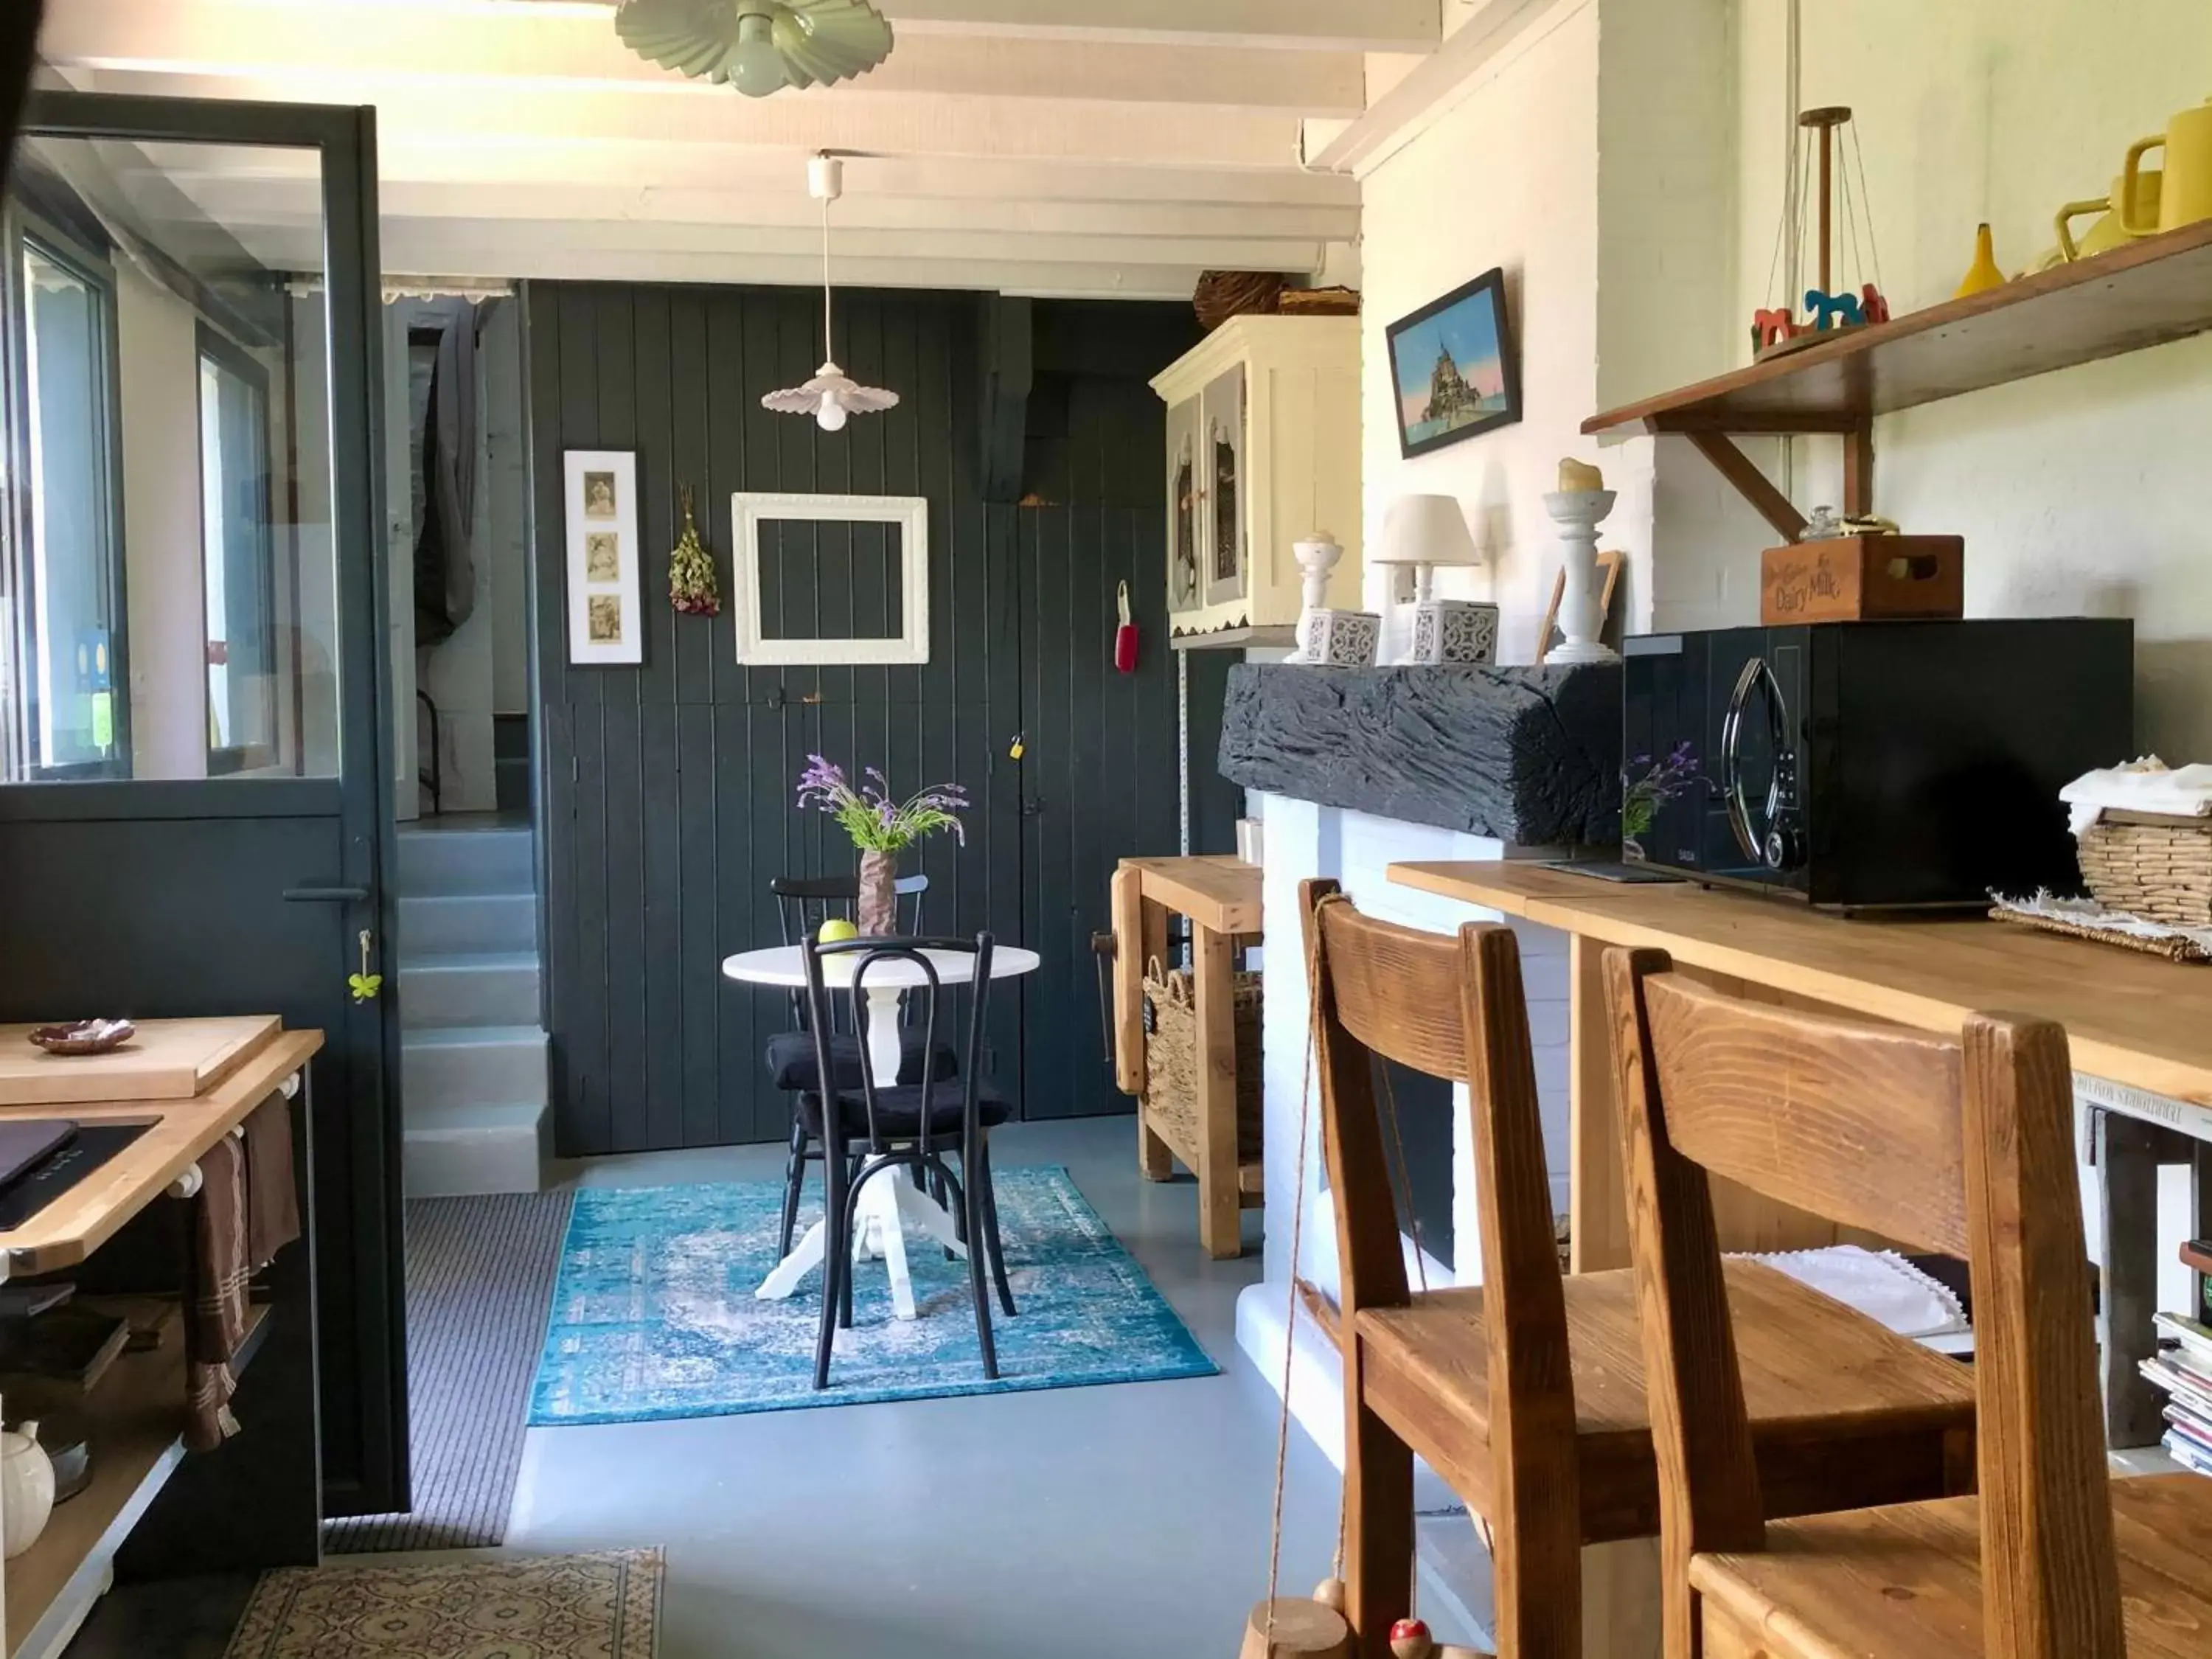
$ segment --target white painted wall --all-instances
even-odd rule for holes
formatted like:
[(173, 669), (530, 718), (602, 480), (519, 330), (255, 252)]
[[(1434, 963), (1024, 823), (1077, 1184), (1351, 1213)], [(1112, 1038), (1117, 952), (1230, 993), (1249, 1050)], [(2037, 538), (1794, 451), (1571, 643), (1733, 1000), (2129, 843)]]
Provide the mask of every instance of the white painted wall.
[[(2212, 757), (2212, 522), (2201, 487), (2204, 457), (2212, 451), (2212, 337), (2202, 337), (1905, 412), (1876, 424), (1876, 503), (1910, 528), (1964, 535), (1969, 615), (2129, 615), (2138, 623), (2138, 736), (2173, 763)], [(1948, 298), (1971, 258), (1976, 222), (1992, 224), (2000, 264), (2016, 271), (2055, 242), (2050, 220), (2058, 204), (2105, 191), (2129, 143), (2212, 92), (2212, 9), (2199, 0), (2134, 0), (2119, 9), (2071, 0), (1861, 0), (1849, 7), (1802, 7), (1802, 104), (1848, 103), (1856, 112), (1883, 280), (1894, 308), (1903, 311)], [(1733, 101), (1737, 128), (1735, 316), (1762, 304), (1782, 190), (1785, 9), (1782, 0), (1733, 0), (1737, 17)], [(1668, 627), (1756, 618), (1756, 520), (1742, 533), (1662, 538), (1657, 621)], [(1803, 506), (1838, 499), (1839, 464), (1834, 443), (1801, 440), (1791, 495)], [(1733, 341), (1703, 372), (1717, 372), (1742, 359)]]
[[(1502, 609), (1501, 660), (1528, 662), (1548, 595), (1557, 538), (1541, 503), (1562, 454), (1595, 453), (1577, 430), (1597, 399), (1599, 6), (1596, 0), (1572, 0), (1539, 21), (1462, 89), (1461, 100), (1364, 179), (1364, 460), (1368, 544), (1377, 545), (1389, 502), (1407, 492), (1442, 492), (1460, 496), (1489, 568), (1439, 572), (1438, 592), (1445, 597), (1495, 599)], [(1401, 458), (1385, 339), (1387, 325), (1486, 270), (1502, 264), (1522, 356), (1524, 416), (1522, 422), (1411, 460)], [(1390, 571), (1370, 563), (1365, 589), (1370, 609), (1387, 605)]]

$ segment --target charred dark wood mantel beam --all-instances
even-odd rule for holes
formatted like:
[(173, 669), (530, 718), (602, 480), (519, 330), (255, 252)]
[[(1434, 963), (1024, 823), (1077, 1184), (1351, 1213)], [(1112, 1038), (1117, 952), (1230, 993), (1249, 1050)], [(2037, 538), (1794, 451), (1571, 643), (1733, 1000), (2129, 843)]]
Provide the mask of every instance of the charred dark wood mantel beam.
[(1619, 839), (1621, 684), (1620, 666), (1395, 667), (1358, 670), (1285, 665), (1243, 665), (1231, 670), (1218, 759), (1222, 775), (1248, 788), (1532, 846), (1609, 843)]

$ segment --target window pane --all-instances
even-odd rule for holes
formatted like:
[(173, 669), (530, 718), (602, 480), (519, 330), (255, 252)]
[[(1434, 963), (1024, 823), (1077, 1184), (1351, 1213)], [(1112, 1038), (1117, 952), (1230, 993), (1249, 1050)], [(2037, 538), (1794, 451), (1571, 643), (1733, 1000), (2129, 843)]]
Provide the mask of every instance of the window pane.
[(1, 459), (27, 485), (7, 524), (8, 558), (0, 563), (0, 711), (8, 733), (4, 781), (331, 776), (338, 775), (337, 637), (319, 161), (315, 153), (248, 147), (32, 139), (8, 180), (5, 258), (10, 393)]
[(206, 623), (209, 769), (212, 775), (276, 768), (289, 772), (292, 744), (282, 741), (276, 713), (280, 684), (264, 382), (251, 375), (252, 366), (204, 349), (199, 362), (202, 516), (202, 574)]
[(105, 301), (94, 285), (35, 244), (26, 241), (21, 250), (20, 330), (27, 509), (13, 585), (20, 670), (12, 676), (10, 775), (108, 775), (121, 760), (113, 684), (116, 583), (109, 461)]

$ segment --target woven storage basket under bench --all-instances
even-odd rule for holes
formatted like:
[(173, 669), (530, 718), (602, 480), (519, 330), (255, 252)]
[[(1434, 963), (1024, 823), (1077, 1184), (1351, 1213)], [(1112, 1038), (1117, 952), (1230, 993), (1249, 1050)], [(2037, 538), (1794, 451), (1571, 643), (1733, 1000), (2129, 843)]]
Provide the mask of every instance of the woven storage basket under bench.
[[(1221, 1260), (1242, 1254), (1241, 1211), (1263, 1202), (1260, 975), (1237, 971), (1241, 948), (1261, 942), (1261, 871), (1232, 857), (1125, 858), (1113, 879), (1115, 1081), (1123, 1093), (1137, 1097), (1139, 1166), (1148, 1180), (1167, 1181), (1179, 1159), (1198, 1176), (1200, 1240), (1208, 1255)], [(1177, 913), (1188, 919), (1191, 969), (1168, 973), (1170, 917)]]
[(2108, 810), (2080, 838), (2077, 849), (2082, 873), (2095, 898), (2106, 908), (2151, 921), (2191, 928), (2212, 927), (2212, 819)]

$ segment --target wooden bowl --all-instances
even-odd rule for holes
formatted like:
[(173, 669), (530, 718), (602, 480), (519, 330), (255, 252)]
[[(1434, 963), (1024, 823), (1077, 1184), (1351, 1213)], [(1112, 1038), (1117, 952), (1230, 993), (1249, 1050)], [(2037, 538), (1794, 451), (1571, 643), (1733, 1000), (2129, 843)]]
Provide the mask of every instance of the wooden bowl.
[(112, 1052), (136, 1036), (136, 1027), (129, 1019), (93, 1019), (36, 1028), (28, 1034), (28, 1041), (51, 1054), (69, 1057), (94, 1055)]

